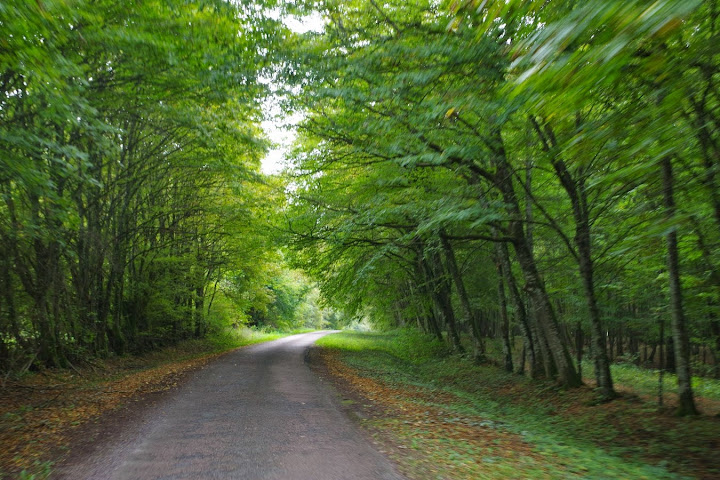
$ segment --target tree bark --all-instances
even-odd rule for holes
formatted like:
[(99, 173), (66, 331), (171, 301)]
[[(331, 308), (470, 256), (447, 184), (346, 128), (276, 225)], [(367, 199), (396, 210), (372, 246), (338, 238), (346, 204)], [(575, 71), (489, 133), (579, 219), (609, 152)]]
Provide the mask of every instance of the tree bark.
[(438, 311), (445, 323), (450, 344), (453, 351), (460, 353), (464, 352), (464, 348), (462, 347), (456, 323), (455, 316), (451, 301), (451, 288), (448, 276), (445, 271), (439, 252), (434, 248), (430, 248), (426, 252), (430, 258), (424, 260), (431, 288), (432, 297)]
[(473, 312), (462, 275), (458, 267), (453, 248), (446, 236), (441, 231), (440, 236), (441, 243), (446, 260), (447, 268), (453, 280), (460, 302), (463, 323), (469, 325), (473, 341), (474, 350), (473, 355), (476, 362), (481, 362), (485, 361), (485, 348), (478, 319)]
[(512, 345), (510, 339), (510, 325), (505, 291), (504, 280), (501, 269), (503, 269), (499, 260), (496, 262), (498, 273), (497, 286), (500, 317), (500, 322), (503, 351), (504, 369), (508, 372), (513, 373)]
[(426, 314), (423, 318), (424, 322), (425, 332), (433, 335), (440, 340), (443, 340), (442, 332), (439, 325), (432, 306), (428, 306), (427, 302), (433, 302), (433, 297), (432, 290), (422, 255), (423, 255), (422, 248), (416, 248), (415, 274), (421, 294), (426, 300)]
[(534, 256), (530, 250), (521, 220), (522, 216), (513, 186), (511, 169), (506, 157), (504, 148), (499, 132), (495, 132), (496, 137), (494, 142), (496, 172), (494, 178), (495, 185), (501, 193), (509, 214), (510, 219), (507, 232), (512, 240), (513, 246), (525, 280), (525, 289), (530, 297), (539, 327), (539, 332), (547, 342), (554, 365), (557, 369), (558, 381), (565, 387), (577, 387), (583, 383), (574, 365), (565, 339), (561, 336), (557, 319), (536, 264)]
[(575, 227), (575, 234), (574, 239), (577, 249), (577, 260), (588, 310), (590, 323), (591, 343), (591, 351), (594, 363), (597, 386), (602, 399), (608, 401), (618, 396), (614, 390), (608, 357), (607, 348), (594, 286), (594, 263), (592, 257), (592, 250), (590, 220), (590, 216), (584, 180), (577, 175), (573, 177), (565, 162), (555, 151), (558, 147), (554, 132), (548, 124), (543, 130), (533, 117), (531, 122), (541, 140), (544, 150), (549, 154), (551, 163), (557, 176), (571, 203)]
[[(676, 231), (673, 227), (666, 236), (667, 250), (667, 264), (669, 281), (670, 307), (672, 322), (671, 326), (674, 347), (676, 374), (677, 374), (679, 403), (677, 414), (681, 416), (698, 414), (695, 404), (691, 383), (691, 374), (689, 356), (689, 340), (683, 306), (679, 267), (679, 256)], [(670, 223), (674, 221), (676, 214), (676, 209), (673, 188), (674, 181), (671, 160), (669, 156), (662, 160), (661, 166), (666, 220)]]
[(530, 378), (536, 378), (540, 369), (541, 363), (542, 350), (539, 345), (537, 329), (533, 323), (533, 320), (528, 317), (524, 301), (521, 295), (511, 269), (509, 253), (509, 249), (506, 243), (500, 242), (497, 247), (499, 259), (502, 267), (501, 271), (506, 285), (510, 294), (510, 298), (513, 304), (518, 323), (524, 338), (524, 348), (528, 361), (528, 374)]

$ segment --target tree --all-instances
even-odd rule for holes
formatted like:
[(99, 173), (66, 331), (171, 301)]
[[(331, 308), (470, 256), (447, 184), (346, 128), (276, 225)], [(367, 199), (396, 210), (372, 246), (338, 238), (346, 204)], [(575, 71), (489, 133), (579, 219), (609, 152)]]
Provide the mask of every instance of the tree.
[[(713, 182), (716, 97), (712, 81), (716, 60), (708, 48), (715, 35), (715, 3), (661, 1), (648, 9), (643, 2), (466, 2), (444, 11), (434, 3), (310, 2), (328, 21), (325, 33), (292, 38), (296, 58), (285, 58), (284, 78), (300, 92), (290, 103), (307, 114), (296, 156), (296, 221), (291, 223), (302, 259), (318, 258), (325, 292), (348, 300), (357, 311), (370, 304), (394, 313), (398, 325), (413, 317), (422, 328), (457, 344), (453, 331), (472, 331), (476, 339), (488, 333), (488, 320), (477, 315), (483, 308), (502, 320), (508, 304), (534, 373), (537, 366), (566, 386), (579, 385), (580, 377), (570, 355), (573, 347), (579, 363), (588, 335), (601, 400), (615, 397), (610, 365), (613, 357), (640, 354), (640, 343), (657, 349), (658, 315), (670, 311), (664, 297), (649, 295), (652, 287), (670, 291), (657, 273), (664, 266), (666, 229), (685, 223), (687, 235), (678, 242), (678, 260), (690, 281), (708, 286), (704, 299), (716, 298), (716, 290), (700, 278), (716, 279), (714, 233), (707, 220), (714, 218)], [(492, 275), (503, 280), (491, 302), (486, 287), (474, 288), (471, 269), (458, 268), (454, 243), (469, 251), (489, 242), (500, 244), (480, 261), (499, 266)], [(666, 216), (656, 165), (667, 155), (684, 168), (673, 179), (687, 213)], [(716, 322), (716, 300), (702, 305), (692, 297), (693, 310), (706, 317), (687, 320), (708, 333)], [(452, 318), (443, 308), (447, 278), (453, 283)], [(397, 293), (381, 304), (372, 297), (392, 285)], [(693, 146), (675, 139), (695, 136)], [(675, 349), (686, 359), (676, 334)], [(433, 256), (439, 245), (443, 262)], [(699, 245), (699, 254), (691, 253), (691, 244)], [(519, 273), (525, 285), (513, 285)]]
[(0, 352), (10, 369), (34, 362), (59, 367), (87, 356), (137, 352), (207, 332), (205, 293), (234, 262), (230, 238), (233, 233), (249, 233), (244, 253), (258, 256), (270, 246), (249, 237), (257, 233), (243, 226), (255, 221), (259, 210), (248, 194), (259, 181), (259, 158), (266, 146), (258, 126), (260, 119), (258, 101), (264, 90), (256, 78), (264, 64), (255, 48), (258, 41), (273, 42), (275, 24), (265, 18), (265, 12), (244, 4), (221, 2), (164, 2), (146, 0), (132, 5), (109, 2), (11, 2), (2, 7), (0, 21), (9, 34), (0, 52), (0, 78), (2, 82), (0, 142), (3, 150), (0, 189), (3, 197), (0, 239), (8, 257), (1, 259), (4, 295), (0, 305)]

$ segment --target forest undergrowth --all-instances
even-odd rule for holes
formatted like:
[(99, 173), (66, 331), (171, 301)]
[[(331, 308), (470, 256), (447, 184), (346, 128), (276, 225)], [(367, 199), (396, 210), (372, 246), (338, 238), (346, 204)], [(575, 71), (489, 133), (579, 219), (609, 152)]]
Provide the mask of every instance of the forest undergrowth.
[(192, 372), (203, 367), (211, 360), (238, 347), (276, 339), (290, 334), (239, 327), (202, 340), (191, 340), (141, 356), (128, 356), (92, 361), (72, 369), (49, 369), (13, 377), (5, 377), (0, 385), (0, 479), (13, 478), (39, 479), (49, 477), (54, 463), (68, 454), (70, 446), (76, 444), (78, 435), (82, 436), (82, 427), (128, 404), (140, 401), (149, 395), (167, 391), (181, 383)]
[(609, 403), (598, 403), (591, 385), (565, 391), (551, 384), (507, 373), (492, 365), (475, 365), (462, 357), (445, 355), (442, 344), (420, 338), (416, 332), (395, 331), (387, 333), (346, 332), (321, 339), (311, 358), (316, 369), (329, 376), (339, 388), (348, 409), (355, 414), (397, 464), (400, 471), (411, 479), (624, 478), (629, 479), (720, 478), (720, 462), (717, 457), (720, 435), (720, 419), (717, 415), (718, 399), (702, 399), (700, 404), (715, 408), (696, 418), (679, 418), (673, 415), (673, 400), (667, 397), (665, 409), (659, 410), (654, 400), (633, 391), (633, 383), (623, 384), (621, 397)]

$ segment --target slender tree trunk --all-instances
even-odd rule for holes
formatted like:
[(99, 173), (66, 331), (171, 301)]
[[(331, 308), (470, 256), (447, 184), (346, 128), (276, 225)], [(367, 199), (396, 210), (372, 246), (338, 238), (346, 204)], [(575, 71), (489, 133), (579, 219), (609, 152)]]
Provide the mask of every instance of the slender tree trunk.
[(640, 365), (640, 347), (638, 338), (636, 334), (631, 330), (628, 336), (629, 342), (629, 346), (630, 354), (633, 360), (633, 364)]
[(530, 251), (534, 253), (533, 205), (532, 196), (532, 172), (533, 167), (532, 160), (526, 158), (525, 165), (525, 213), (526, 231), (527, 243)]
[(442, 262), (439, 252), (436, 249), (432, 248), (427, 252), (430, 258), (426, 261), (426, 268), (429, 274), (428, 277), (430, 280), (432, 297), (435, 302), (438, 311), (444, 320), (450, 344), (453, 351), (460, 353), (464, 351), (460, 339), (456, 323), (455, 316), (451, 301), (451, 288), (449, 279)]
[(470, 326), (474, 349), (473, 355), (476, 362), (483, 362), (485, 359), (485, 348), (479, 327), (477, 315), (474, 314), (460, 270), (459, 270), (453, 248), (448, 240), (441, 231), (440, 235), (441, 243), (446, 260), (447, 267), (453, 280), (460, 302), (463, 323)]
[(206, 335), (207, 329), (206, 320), (204, 314), (205, 310), (204, 306), (205, 290), (203, 286), (196, 287), (194, 302), (195, 303), (194, 314), (195, 331), (194, 334), (196, 338), (202, 338)]
[(502, 195), (511, 217), (508, 228), (509, 235), (512, 239), (517, 258), (525, 279), (525, 289), (530, 297), (540, 329), (540, 333), (547, 342), (553, 362), (558, 372), (558, 381), (565, 387), (576, 387), (581, 385), (582, 381), (574, 365), (565, 339), (561, 336), (557, 319), (536, 264), (535, 259), (529, 248), (523, 228), (519, 206), (513, 186), (511, 169), (506, 157), (502, 140), (497, 132), (495, 151), (496, 166), (495, 183)]
[(667, 372), (672, 373), (676, 373), (675, 353), (674, 342), (672, 335), (666, 336), (665, 347), (665, 359), (664, 368)]
[(654, 358), (657, 350), (658, 344), (658, 342), (655, 342), (652, 347), (651, 350), (650, 354), (648, 355), (646, 359), (646, 363), (651, 366), (654, 365), (655, 361)]
[[(679, 258), (676, 229), (672, 229), (666, 236), (667, 248), (667, 261), (669, 281), (670, 303), (676, 372), (678, 381), (678, 392), (679, 400), (678, 415), (697, 415), (691, 383), (691, 377), (689, 353), (689, 339), (682, 301), (682, 292), (679, 269)], [(661, 163), (663, 186), (663, 192), (666, 216), (667, 222), (674, 222), (676, 211), (673, 188), (673, 176), (671, 158), (666, 156)]]
[(617, 331), (616, 353), (618, 357), (624, 357), (625, 353), (624, 348), (624, 330), (622, 325), (619, 325)]
[(498, 256), (502, 267), (501, 272), (510, 294), (518, 324), (524, 337), (524, 350), (528, 360), (528, 374), (530, 378), (536, 378), (539, 371), (541, 362), (539, 358), (542, 355), (537, 351), (540, 350), (537, 332), (532, 320), (528, 317), (524, 302), (519, 290), (512, 271), (507, 243), (501, 242), (497, 245), (498, 251)]
[[(218, 291), (218, 286), (220, 279), (220, 275), (219, 273), (213, 285), (212, 294), (211, 293), (207, 308), (205, 312), (205, 316), (207, 319), (210, 315), (211, 311), (217, 291)], [(409, 286), (412, 297), (412, 288), (413, 287)]]
[(713, 315), (713, 317), (710, 322), (710, 325), (712, 336), (714, 339), (714, 344), (710, 346), (710, 350), (711, 356), (713, 360), (713, 369), (715, 378), (720, 378), (720, 322), (717, 317)]
[(603, 400), (609, 400), (618, 396), (614, 390), (601, 318), (594, 286), (594, 268), (592, 254), (590, 215), (584, 181), (577, 173), (574, 178), (563, 159), (557, 153), (558, 144), (552, 129), (548, 124), (543, 129), (533, 117), (531, 122), (542, 143), (544, 150), (551, 156), (550, 160), (557, 176), (571, 203), (575, 226), (575, 235), (574, 239), (577, 249), (577, 260), (589, 314), (591, 339), (591, 351), (594, 363), (596, 380), (599, 392)]
[[(58, 258), (57, 239), (45, 240), (36, 237), (33, 241), (33, 248), (35, 277), (34, 288), (29, 291), (34, 302), (33, 311), (37, 329), (38, 359), (48, 366), (53, 367), (65, 367), (65, 361), (56, 332), (56, 323), (59, 319), (52, 315), (51, 296), (57, 293), (55, 285)], [(49, 229), (50, 220), (45, 210), (41, 215), (41, 199), (35, 195), (31, 196), (32, 213), (37, 225), (45, 223), (45, 227)], [(47, 218), (42, 220), (43, 215)], [(52, 232), (56, 234), (60, 232)]]
[(508, 372), (512, 373), (513, 369), (512, 348), (510, 340), (510, 325), (506, 299), (504, 281), (501, 269), (502, 267), (499, 261), (497, 263), (498, 274), (497, 285), (500, 319), (501, 334), (503, 349), (504, 369)]
[(575, 335), (575, 340), (576, 354), (578, 372), (582, 378), (583, 373), (583, 369), (582, 364), (583, 357), (584, 337), (581, 323), (577, 322), (576, 326)]
[(426, 301), (422, 303), (426, 304), (426, 314), (424, 318), (425, 329), (426, 333), (430, 333), (440, 340), (443, 340), (442, 332), (435, 316), (433, 307), (427, 304), (429, 302), (434, 303), (432, 289), (424, 263), (422, 248), (418, 248), (416, 252), (416, 260), (414, 265), (415, 269), (415, 276), (418, 280), (418, 286), (422, 295)]
[(582, 233), (576, 237), (576, 241), (583, 246), (579, 248), (579, 259), (581, 275), (590, 317), (591, 341), (591, 349), (595, 370), (596, 381), (601, 397), (605, 400), (609, 400), (617, 396), (614, 390), (607, 351), (607, 347), (600, 318), (600, 314), (594, 289), (593, 268), (590, 252), (590, 241), (588, 224), (583, 221)]
[(15, 304), (15, 289), (12, 275), (10, 269), (11, 261), (3, 261), (2, 278), (3, 276), (3, 289), (2, 293), (5, 301), (6, 315), (5, 319), (11, 334), (16, 344), (24, 351), (28, 350), (27, 340), (21, 332), (17, 311)]
[(661, 319), (660, 323), (659, 342), (659, 352), (660, 362), (661, 368), (658, 369), (658, 407), (663, 408), (664, 390), (664, 375), (665, 371), (664, 366), (664, 359), (663, 346), (665, 342), (665, 336), (664, 332), (665, 324), (664, 319)]

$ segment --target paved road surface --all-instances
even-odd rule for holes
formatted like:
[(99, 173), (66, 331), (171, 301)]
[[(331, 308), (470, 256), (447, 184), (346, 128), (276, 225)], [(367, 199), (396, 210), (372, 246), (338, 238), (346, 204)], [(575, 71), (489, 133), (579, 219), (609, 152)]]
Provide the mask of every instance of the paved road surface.
[(376, 451), (365, 437), (341, 411), (334, 393), (313, 374), (304, 362), (304, 353), (324, 332), (297, 335), (245, 348), (226, 355), (194, 374), (190, 380), (142, 414), (142, 419), (132, 422), (98, 444), (86, 458), (75, 459), (60, 468), (55, 478), (78, 479), (150, 479), (353, 480), (400, 480), (385, 457)]

